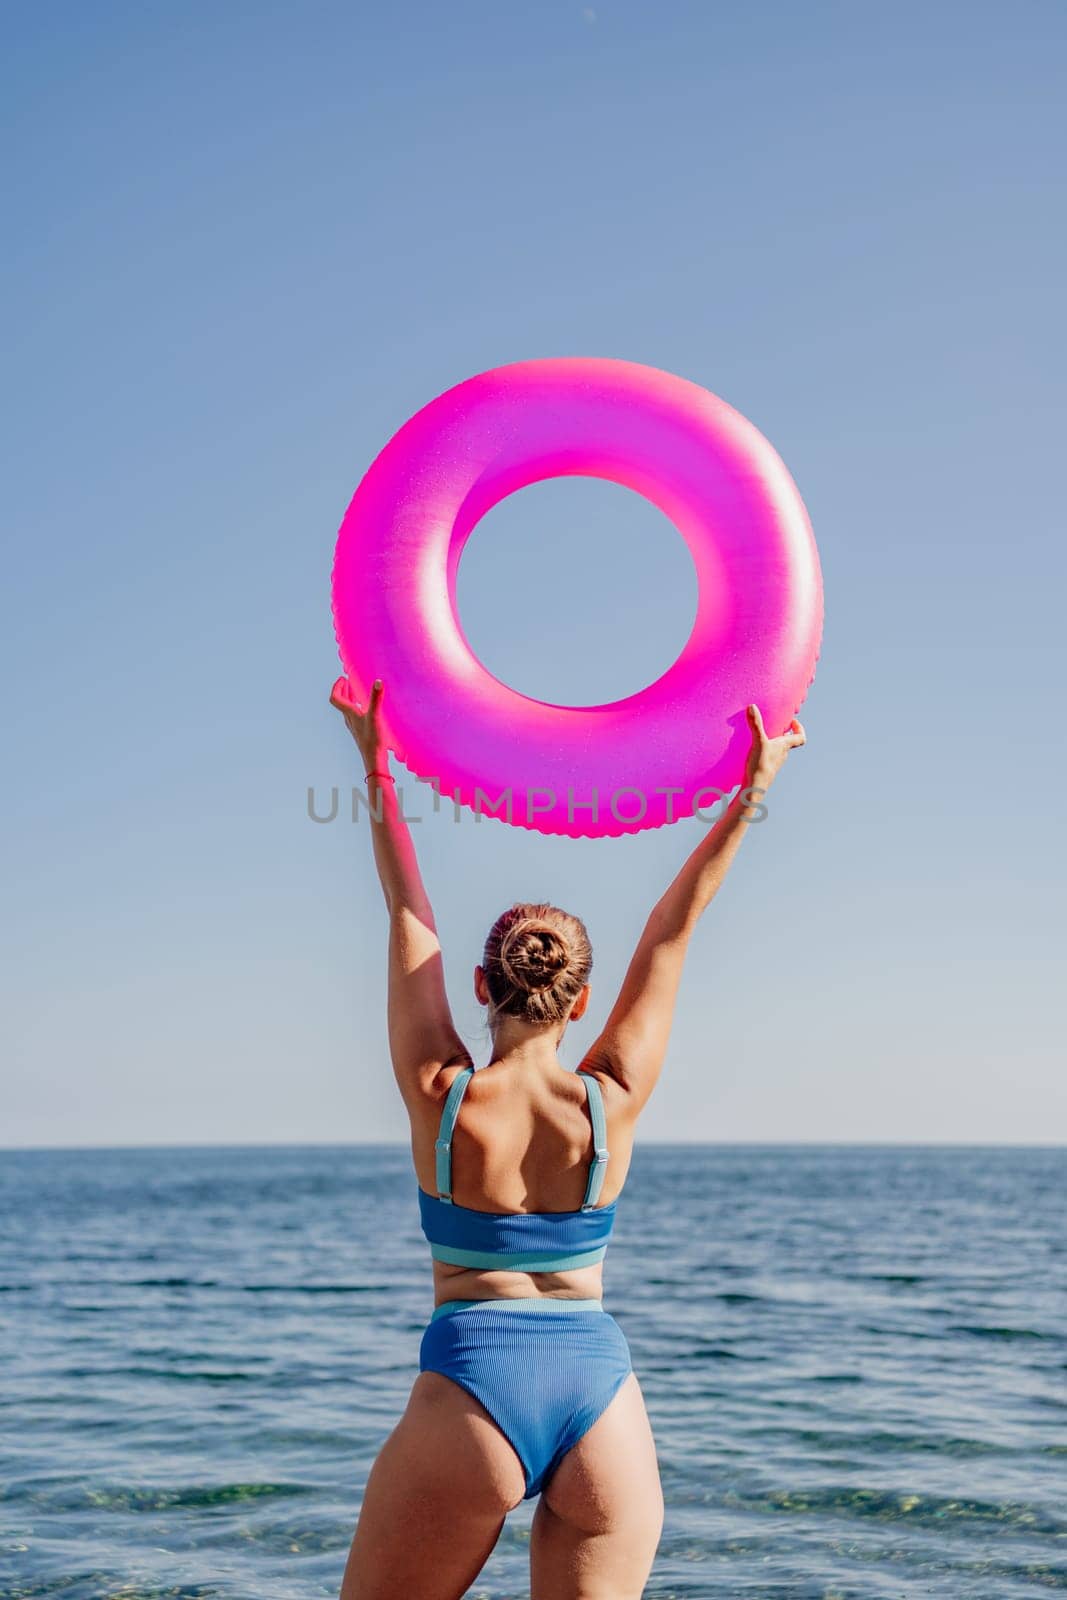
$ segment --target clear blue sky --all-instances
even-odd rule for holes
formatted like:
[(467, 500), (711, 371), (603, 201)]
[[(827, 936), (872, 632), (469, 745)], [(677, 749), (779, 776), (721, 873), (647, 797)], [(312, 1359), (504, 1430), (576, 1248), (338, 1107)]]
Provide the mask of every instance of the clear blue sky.
[[(753, 419), (788, 463), (811, 512), (823, 563), (828, 613), (820, 671), (804, 712), (811, 745), (791, 762), (691, 951), (668, 1066), (642, 1123), (646, 1139), (1062, 1141), (1067, 1135), (1062, 1013), (1063, 905), (1063, 87), (1067, 16), (1061, 3), (831, 4), (527, 0), (373, 7), (337, 3), (99, 4), (7, 8), (5, 13), (7, 467), (2, 631), (5, 750), (2, 1144), (404, 1138), (407, 1126), (386, 1058), (383, 1005), (385, 921), (365, 831), (308, 822), (305, 789), (353, 782), (355, 755), (326, 699), (336, 666), (327, 587), (335, 530), (365, 465), (412, 410), (463, 377), (508, 360), (597, 353), (649, 362), (707, 385)], [(633, 690), (673, 658), (693, 616), (689, 557), (658, 513), (612, 485), (539, 485), (497, 509), (473, 538), (460, 580), (464, 621), (487, 664), (528, 692), (578, 702)], [(429, 815), (415, 830), (444, 941), (454, 1013), (477, 1049), (481, 1023), (468, 980), (488, 923), (512, 898), (551, 898), (586, 917), (596, 948), (594, 1018), (604, 1014), (649, 907), (701, 833), (695, 822), (619, 841), (567, 841)]]

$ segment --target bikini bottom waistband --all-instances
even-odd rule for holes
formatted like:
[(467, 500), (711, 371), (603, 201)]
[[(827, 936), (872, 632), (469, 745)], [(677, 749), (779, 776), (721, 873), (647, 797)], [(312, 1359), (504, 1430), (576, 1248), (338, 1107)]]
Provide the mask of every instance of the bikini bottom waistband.
[(602, 1300), (594, 1298), (565, 1298), (545, 1296), (527, 1297), (489, 1297), (472, 1300), (452, 1300), (441, 1303), (432, 1311), (431, 1322), (458, 1311), (475, 1307), (503, 1311), (514, 1311), (535, 1309), (552, 1313), (604, 1311)]

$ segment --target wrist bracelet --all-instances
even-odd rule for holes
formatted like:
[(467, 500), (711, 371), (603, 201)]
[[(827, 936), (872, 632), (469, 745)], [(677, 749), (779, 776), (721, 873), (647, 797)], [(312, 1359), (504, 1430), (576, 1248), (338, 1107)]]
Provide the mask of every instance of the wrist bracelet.
[(365, 774), (364, 782), (368, 781), (370, 777), (375, 777), (386, 780), (395, 784), (395, 778), (389, 773), (373, 769)]

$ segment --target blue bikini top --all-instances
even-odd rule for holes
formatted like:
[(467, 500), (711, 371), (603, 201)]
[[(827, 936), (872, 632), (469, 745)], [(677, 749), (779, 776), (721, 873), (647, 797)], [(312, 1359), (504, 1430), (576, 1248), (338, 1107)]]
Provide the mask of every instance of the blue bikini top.
[(475, 1069), (463, 1068), (450, 1086), (443, 1110), (435, 1148), (437, 1197), (418, 1187), (421, 1226), (434, 1259), (455, 1265), (492, 1270), (557, 1271), (596, 1264), (604, 1258), (615, 1219), (617, 1200), (606, 1206), (597, 1206), (609, 1156), (602, 1090), (594, 1076), (578, 1071), (586, 1086), (588, 1108), (592, 1124), (594, 1148), (583, 1206), (577, 1211), (514, 1213), (491, 1213), (454, 1204), (451, 1195), (451, 1143), (460, 1103)]

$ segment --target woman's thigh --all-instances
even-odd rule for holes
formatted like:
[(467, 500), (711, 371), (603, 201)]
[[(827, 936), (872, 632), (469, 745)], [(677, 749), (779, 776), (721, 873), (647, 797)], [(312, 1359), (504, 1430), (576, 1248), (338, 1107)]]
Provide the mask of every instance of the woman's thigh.
[(460, 1600), (481, 1570), (497, 1541), (507, 1513), (521, 1501), (526, 1482), (515, 1450), (482, 1405), (462, 1387), (441, 1374), (427, 1371), (417, 1377), (404, 1414), (382, 1447), (369, 1476), (341, 1591), (341, 1600)]
[(531, 1600), (641, 1600), (663, 1527), (663, 1500), (654, 1441), (638, 1379), (631, 1372), (598, 1420), (564, 1457), (546, 1485), (535, 1512), (531, 1532)]

